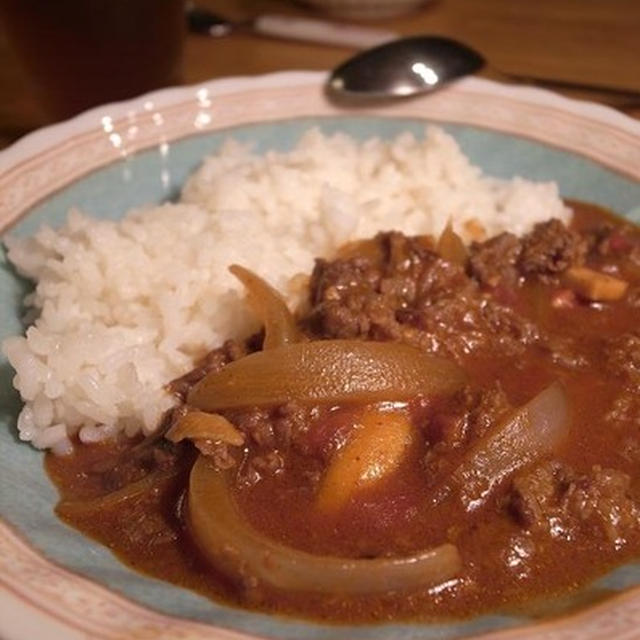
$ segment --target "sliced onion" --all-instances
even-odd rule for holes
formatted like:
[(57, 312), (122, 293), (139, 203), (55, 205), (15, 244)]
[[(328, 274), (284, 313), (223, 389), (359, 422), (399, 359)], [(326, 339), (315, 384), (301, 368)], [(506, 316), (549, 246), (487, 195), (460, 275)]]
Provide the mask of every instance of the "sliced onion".
[(570, 423), (567, 397), (563, 387), (558, 383), (554, 383), (485, 434), (469, 451), (461, 464), (452, 475), (453, 486), (458, 490), (464, 507), (469, 511), (476, 509), (484, 503), (494, 489), (518, 469), (544, 456), (555, 452), (565, 439), (568, 434)]
[(188, 403), (193, 407), (208, 411), (247, 406), (272, 406), (292, 401), (310, 404), (356, 402), (363, 403), (410, 399), (421, 394), (427, 395), (452, 392), (461, 387), (465, 378), (463, 372), (454, 362), (427, 354), (416, 348), (401, 343), (348, 340), (323, 340), (295, 344), (254, 353), (230, 363), (220, 371), (209, 373), (189, 392)]
[(204, 439), (222, 442), (236, 446), (244, 444), (244, 435), (231, 422), (221, 415), (198, 411), (191, 411), (179, 417), (176, 423), (166, 432), (166, 438), (176, 443), (187, 438), (195, 440)]
[(56, 507), (56, 512), (61, 516), (72, 516), (98, 514), (103, 512), (121, 507), (131, 500), (139, 499), (152, 490), (174, 478), (180, 473), (179, 469), (175, 468), (167, 471), (157, 471), (149, 474), (141, 479), (105, 495), (94, 498), (74, 500), (62, 500)]
[(230, 577), (243, 582), (256, 579), (277, 588), (298, 591), (337, 594), (367, 594), (432, 586), (453, 578), (461, 569), (460, 556), (455, 546), (447, 543), (435, 548), (409, 556), (371, 559), (354, 559), (315, 555), (275, 542), (254, 530), (239, 514), (231, 498), (223, 473), (216, 470), (204, 457), (200, 456), (192, 469), (189, 488), (188, 507), (189, 523), (199, 547), (209, 561), (218, 569)]
[(250, 303), (263, 324), (265, 334), (262, 349), (266, 350), (300, 341), (301, 336), (294, 318), (281, 294), (260, 277), (251, 271), (239, 265), (235, 264), (229, 267), (229, 271), (241, 281), (247, 291)]

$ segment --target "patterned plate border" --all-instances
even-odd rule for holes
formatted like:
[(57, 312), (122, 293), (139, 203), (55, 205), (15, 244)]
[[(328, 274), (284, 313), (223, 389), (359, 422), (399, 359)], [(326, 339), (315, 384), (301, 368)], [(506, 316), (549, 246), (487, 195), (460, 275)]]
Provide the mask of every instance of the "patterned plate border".
[[(156, 147), (163, 156), (170, 152), (171, 141), (235, 125), (305, 116), (344, 115), (346, 110), (328, 101), (322, 89), (326, 74), (314, 72), (287, 72), (251, 78), (229, 78), (191, 87), (163, 90), (131, 101), (97, 108), (69, 121), (31, 134), (0, 154), (0, 232), (10, 226), (38, 202), (87, 173), (111, 163), (124, 160), (138, 151)], [(154, 612), (49, 561), (25, 542), (17, 531), (0, 521), (0, 634), (7, 640), (42, 638), (49, 640), (84, 640), (91, 638), (118, 640), (249, 640), (252, 636)], [(587, 157), (640, 181), (640, 123), (602, 106), (570, 100), (543, 90), (507, 86), (471, 77), (440, 92), (422, 98), (350, 110), (352, 114), (426, 118), (442, 122), (461, 123), (531, 138)], [(640, 638), (640, 588), (635, 588), (606, 602), (560, 620), (482, 635), (482, 640), (598, 640), (609, 637), (624, 640)]]
[[(323, 90), (324, 73), (284, 73), (265, 76), (215, 81), (194, 87), (167, 90), (150, 94), (134, 101), (97, 108), (64, 124), (48, 128), (27, 137), (7, 151), (0, 153), (0, 233), (40, 200), (82, 176), (109, 163), (125, 159), (140, 150), (157, 147), (162, 155), (170, 153), (170, 143), (175, 140), (244, 123), (272, 121), (304, 116), (345, 115), (345, 110), (327, 100)], [(354, 114), (426, 118), (444, 122), (469, 124), (530, 138), (586, 156), (618, 172), (640, 179), (640, 123), (605, 107), (566, 99), (543, 90), (511, 87), (480, 79), (470, 78), (426, 97), (349, 110)]]

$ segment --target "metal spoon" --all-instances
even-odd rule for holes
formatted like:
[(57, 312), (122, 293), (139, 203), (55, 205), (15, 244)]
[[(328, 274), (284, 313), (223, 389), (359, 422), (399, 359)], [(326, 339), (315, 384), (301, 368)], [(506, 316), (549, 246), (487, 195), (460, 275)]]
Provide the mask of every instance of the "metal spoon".
[(248, 20), (233, 22), (205, 8), (187, 2), (186, 9), (187, 26), (191, 33), (220, 38), (237, 31), (284, 39), (311, 42), (324, 45), (354, 48), (369, 48), (395, 39), (399, 36), (392, 31), (361, 25), (321, 20), (313, 17), (270, 14), (262, 14)]
[(432, 91), (460, 77), (474, 73), (484, 66), (485, 60), (481, 55), (469, 47), (449, 38), (437, 36), (417, 36), (396, 40), (376, 47), (357, 54), (335, 69), (328, 80), (328, 87), (331, 92), (345, 96), (375, 98), (402, 97)]
[[(334, 70), (327, 83), (328, 93), (334, 97), (361, 100), (398, 98), (433, 91), (462, 76), (473, 74), (487, 64), (483, 56), (466, 45), (449, 38), (438, 36), (415, 36), (395, 40), (357, 54)], [(597, 93), (623, 100), (631, 100), (631, 106), (636, 105), (640, 95), (635, 89), (606, 86), (560, 79), (505, 72), (491, 67), (492, 76), (503, 81), (572, 91)], [(622, 102), (616, 107), (624, 109), (626, 103)]]

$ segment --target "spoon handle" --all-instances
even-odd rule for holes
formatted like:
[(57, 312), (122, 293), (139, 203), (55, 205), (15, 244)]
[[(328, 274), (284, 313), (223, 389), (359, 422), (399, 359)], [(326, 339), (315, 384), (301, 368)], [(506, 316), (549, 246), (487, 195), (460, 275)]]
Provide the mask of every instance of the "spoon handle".
[(263, 14), (254, 19), (253, 24), (254, 31), (261, 34), (276, 37), (359, 49), (363, 48), (374, 47), (397, 38), (397, 34), (391, 31), (370, 27), (326, 21), (310, 18), (283, 15)]
[(636, 100), (640, 99), (640, 92), (637, 88), (609, 86), (595, 83), (541, 76), (533, 74), (504, 71), (491, 66), (487, 68), (488, 73), (486, 75), (491, 78), (502, 82), (523, 84), (550, 89), (597, 93), (607, 95), (621, 99)]

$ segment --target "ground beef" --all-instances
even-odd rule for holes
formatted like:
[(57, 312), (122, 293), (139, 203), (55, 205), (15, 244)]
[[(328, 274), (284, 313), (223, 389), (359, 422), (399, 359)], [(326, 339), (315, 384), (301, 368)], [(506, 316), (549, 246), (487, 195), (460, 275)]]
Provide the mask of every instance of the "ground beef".
[(467, 387), (447, 399), (441, 400), (436, 407), (430, 406), (424, 412), (422, 423), (420, 427), (429, 446), (427, 460), (432, 459), (436, 455), (462, 446), (468, 440), (470, 428), (469, 419), (471, 408), (477, 401), (477, 394)]
[(287, 451), (290, 447), (305, 453), (304, 444), (306, 442), (306, 435), (317, 411), (315, 407), (304, 406), (295, 402), (290, 402), (286, 404), (276, 407), (272, 415), (274, 430), (280, 448)]
[(457, 461), (450, 459), (448, 455), (452, 450), (467, 447), (473, 441), (483, 436), (489, 428), (499, 423), (512, 407), (499, 383), (485, 390), (476, 390), (466, 387), (448, 399), (436, 404), (432, 411), (426, 412), (423, 430), (428, 446), (423, 462), (427, 472), (426, 476), (436, 483), (447, 473), (451, 472)]
[(562, 495), (568, 489), (572, 475), (570, 471), (558, 462), (553, 461), (544, 463), (527, 472), (518, 475), (514, 478), (511, 493), (509, 497), (509, 509), (518, 522), (526, 528), (548, 528), (550, 515), (556, 511)]
[(611, 242), (613, 235), (620, 236), (620, 229), (607, 222), (604, 222), (593, 227), (583, 234), (590, 255), (603, 256), (609, 256), (612, 252), (616, 250), (619, 245), (615, 239)]
[[(250, 447), (242, 454), (232, 452), (230, 447), (219, 442), (201, 441), (195, 444), (203, 454), (212, 456), (217, 468), (241, 467), (238, 473), (242, 484), (251, 484), (259, 480), (262, 476), (275, 473), (284, 468), (284, 458), (281, 452), (285, 452), (292, 448), (308, 454), (305, 436), (314, 418), (317, 408), (312, 406), (304, 406), (298, 403), (292, 402), (267, 409), (255, 407), (223, 411), (225, 417), (246, 436), (246, 443)], [(250, 455), (245, 452), (252, 451)]]
[(622, 544), (624, 535), (626, 530), (637, 528), (640, 516), (640, 510), (630, 495), (630, 479), (629, 475), (618, 470), (612, 469), (603, 469), (598, 466), (594, 466), (590, 475), (582, 476), (571, 484), (565, 496), (563, 504), (567, 512), (573, 514), (582, 522), (591, 524), (593, 529), (600, 529), (605, 535), (608, 541), (617, 545)]
[(479, 438), (485, 434), (489, 427), (498, 423), (503, 416), (512, 408), (501, 386), (496, 383), (492, 387), (482, 390), (476, 390), (466, 387), (445, 401), (441, 402), (429, 416), (428, 439), (431, 444), (444, 444), (449, 449), (460, 447), (466, 444), (473, 439)]
[(565, 465), (553, 461), (544, 463), (514, 478), (508, 504), (509, 512), (526, 528), (544, 531), (557, 538), (571, 539), (573, 529), (586, 528), (590, 533), (617, 547), (625, 544), (625, 535), (637, 528), (640, 516), (640, 510), (630, 493), (630, 476), (616, 469), (606, 469), (594, 464), (589, 473), (578, 475)]
[(276, 437), (271, 419), (271, 411), (267, 409), (255, 408), (250, 408), (246, 409), (241, 409), (225, 412), (225, 416), (241, 431), (245, 434), (247, 441), (256, 445), (261, 448), (273, 448), (277, 446)]
[(501, 283), (513, 287), (518, 277), (516, 265), (522, 249), (520, 240), (514, 235), (510, 233), (503, 233), (482, 243), (473, 243), (470, 248), (469, 264), (470, 272), (481, 284), (492, 288)]
[(553, 362), (564, 368), (574, 370), (583, 369), (590, 365), (590, 359), (586, 354), (582, 352), (578, 343), (572, 338), (551, 334), (553, 335), (545, 335), (540, 342), (540, 346), (546, 351), (548, 351)]
[(513, 407), (509, 402), (505, 393), (499, 383), (494, 383), (493, 386), (479, 393), (474, 394), (475, 396), (469, 404), (469, 419), (470, 431), (474, 438), (478, 438), (483, 436), (491, 426), (499, 423)]
[(622, 444), (620, 451), (621, 456), (635, 465), (640, 466), (640, 428), (638, 431), (638, 437), (630, 437), (625, 439)]
[(272, 476), (284, 469), (284, 459), (281, 453), (275, 449), (261, 454), (244, 458), (235, 476), (235, 480), (238, 485), (246, 488), (255, 484), (261, 480), (266, 476)]
[(607, 363), (607, 368), (610, 373), (640, 385), (640, 331), (634, 331), (625, 333), (607, 341), (605, 348)]
[(467, 277), (462, 266), (442, 259), (433, 251), (423, 246), (419, 241), (396, 234), (392, 234), (390, 245), (395, 249), (390, 254), (392, 260), (383, 266), (385, 271), (381, 287), (382, 293), (394, 295), (399, 302), (397, 308), (408, 307), (423, 308), (438, 300), (451, 297), (453, 293), (468, 292), (478, 287)]
[(614, 401), (609, 412), (605, 416), (605, 420), (612, 428), (628, 430), (634, 427), (640, 436), (640, 398), (636, 384), (631, 383), (622, 387)]
[(326, 338), (350, 339), (368, 336), (375, 325), (382, 326), (394, 322), (393, 311), (379, 291), (380, 273), (365, 259), (358, 258), (350, 260), (339, 260), (331, 263), (321, 260), (317, 261), (312, 277), (312, 300), (314, 305), (307, 321), (313, 334)]
[[(119, 520), (120, 535), (127, 538), (130, 544), (138, 544), (148, 550), (165, 545), (177, 539), (178, 535), (176, 531), (166, 526), (166, 520), (159, 512), (151, 510), (141, 501), (127, 511), (127, 517)], [(151, 500), (160, 500), (155, 495)]]
[(254, 469), (259, 473), (263, 475), (266, 474), (273, 475), (283, 469), (284, 465), (284, 460), (282, 455), (278, 450), (273, 450), (262, 455), (256, 456), (252, 459), (251, 463)]
[(640, 248), (637, 241), (634, 237), (634, 228), (626, 224), (617, 225), (607, 222), (592, 229), (584, 235), (591, 254), (599, 257), (616, 259), (626, 255), (633, 259), (633, 256)]
[(270, 449), (279, 448), (285, 450), (297, 445), (307, 431), (317, 409), (312, 406), (304, 406), (298, 403), (291, 402), (286, 404), (267, 409), (257, 408), (230, 410), (224, 412), (226, 417), (241, 431), (245, 434), (250, 442), (262, 449)]
[(317, 261), (311, 280), (311, 312), (307, 321), (313, 333), (322, 338), (365, 338), (383, 340), (402, 338), (402, 313), (426, 307), (444, 296), (449, 297), (471, 285), (462, 268), (440, 259), (437, 254), (418, 239), (396, 233), (378, 235), (375, 241), (380, 247), (381, 261), (360, 257), (329, 262), (321, 260)]
[(536, 343), (540, 337), (536, 326), (512, 309), (497, 302), (490, 297), (476, 292), (470, 295), (462, 294), (454, 295), (450, 298), (443, 298), (423, 308), (404, 311), (399, 316), (403, 324), (419, 329), (417, 336), (409, 336), (408, 343), (415, 339), (415, 344), (434, 353), (460, 361), (470, 354), (491, 354), (497, 357), (512, 357), (523, 352), (526, 347)]
[(195, 446), (203, 455), (208, 456), (217, 468), (222, 470), (232, 468), (236, 466), (238, 461), (232, 452), (231, 447), (227, 444), (220, 441), (216, 441), (208, 439), (197, 439), (193, 441)]
[(220, 347), (211, 351), (200, 361), (196, 367), (183, 376), (172, 381), (169, 386), (169, 390), (184, 401), (190, 389), (210, 372), (219, 372), (225, 365), (246, 355), (250, 352), (259, 348), (255, 344), (255, 338), (245, 342), (240, 342), (233, 340), (228, 340)]
[(459, 358), (479, 349), (512, 355), (538, 340), (538, 333), (534, 325), (509, 307), (481, 291), (477, 281), (466, 273), (462, 266), (443, 260), (430, 248), (418, 239), (391, 233), (377, 236), (381, 259), (353, 258), (330, 262), (318, 261), (311, 280), (311, 310), (308, 321), (311, 332), (322, 338), (356, 338), (400, 341), (415, 345), (428, 352)]
[(581, 235), (567, 228), (563, 223), (556, 219), (537, 224), (531, 232), (522, 238), (522, 249), (518, 262), (519, 267), (524, 275), (531, 275), (535, 274), (544, 278), (561, 272), (573, 265), (579, 265), (583, 263), (588, 249), (587, 241)]

